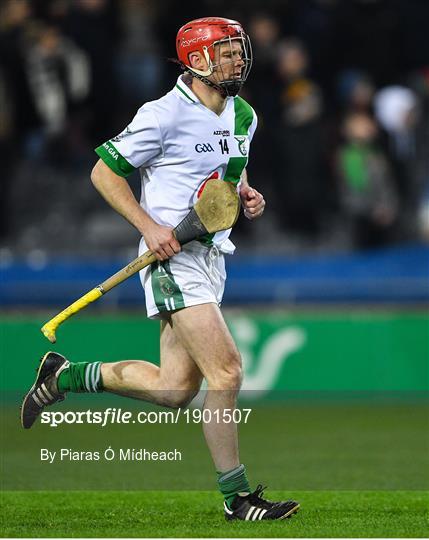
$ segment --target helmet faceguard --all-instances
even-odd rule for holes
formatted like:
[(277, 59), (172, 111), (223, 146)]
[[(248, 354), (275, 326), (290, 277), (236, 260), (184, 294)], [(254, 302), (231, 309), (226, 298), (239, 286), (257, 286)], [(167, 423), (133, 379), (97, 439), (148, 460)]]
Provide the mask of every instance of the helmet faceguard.
[[(250, 40), (243, 30), (241, 24), (236, 21), (222, 18), (209, 17), (192, 21), (181, 28), (177, 35), (176, 46), (179, 62), (183, 69), (209, 86), (215, 88), (224, 96), (236, 96), (248, 77), (252, 64), (252, 52)], [(231, 73), (237, 61), (234, 55), (236, 51), (235, 43), (240, 43), (241, 47), (240, 60), (242, 64), (240, 75), (233, 75), (227, 78), (224, 72), (226, 67), (231, 64)], [(194, 52), (198, 52), (205, 58), (207, 65), (207, 70), (203, 71), (195, 68), (190, 65), (189, 55)], [(231, 62), (221, 59), (220, 51), (229, 47)]]

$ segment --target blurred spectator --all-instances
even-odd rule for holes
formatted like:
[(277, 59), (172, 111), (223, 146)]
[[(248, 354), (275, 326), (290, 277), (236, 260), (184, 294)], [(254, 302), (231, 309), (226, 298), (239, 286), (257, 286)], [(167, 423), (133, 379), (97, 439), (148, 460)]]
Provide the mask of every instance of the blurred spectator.
[(375, 95), (375, 113), (379, 122), (392, 138), (392, 141), (395, 146), (395, 153), (399, 156), (406, 156), (408, 153), (410, 142), (409, 138), (411, 129), (415, 124), (417, 100), (413, 91), (407, 88), (399, 86), (391, 86), (382, 89)]
[(65, 130), (69, 113), (74, 104), (80, 103), (88, 96), (90, 85), (88, 61), (86, 55), (71, 41), (62, 35), (56, 27), (42, 23), (34, 23), (31, 29), (31, 45), (28, 50), (26, 64), (30, 86), (39, 115), (42, 119), (45, 134), (52, 137), (62, 135)]
[(260, 14), (252, 17), (249, 25), (249, 34), (251, 38), (254, 58), (254, 63), (252, 67), (252, 75), (245, 89), (253, 105), (262, 116), (265, 122), (269, 123), (277, 115), (276, 88), (278, 82), (278, 76), (276, 68), (277, 60), (277, 51), (280, 31), (278, 22), (271, 16), (264, 14)]
[(89, 120), (89, 133), (92, 147), (101, 143), (113, 132), (117, 131), (116, 118), (118, 110), (118, 90), (117, 77), (114, 69), (120, 35), (118, 4), (116, 0), (75, 0), (71, 3), (64, 22), (64, 32), (87, 54), (90, 63), (91, 87), (87, 102), (87, 112)]
[(429, 154), (428, 150), (429, 144), (429, 65), (415, 71), (410, 75), (409, 80), (410, 86), (415, 92), (418, 97), (419, 105), (419, 112), (416, 127), (416, 139), (415, 178), (415, 204), (410, 205), (417, 209), (419, 233), (424, 240), (429, 243)]
[(418, 208), (418, 220), (419, 236), (424, 242), (429, 244), (429, 181), (428, 181), (422, 193)]
[(13, 161), (12, 122), (12, 103), (8, 91), (4, 71), (0, 65), (0, 154), (4, 156), (2, 166), (2, 174), (0, 182), (0, 240), (7, 236), (9, 229), (10, 197), (11, 176)]
[(307, 0), (288, 2), (291, 20), (287, 34), (294, 35), (305, 43), (311, 60), (311, 74), (321, 85), (325, 91), (324, 99), (328, 104), (332, 93), (332, 83), (336, 70), (335, 59), (338, 54), (335, 42), (336, 34), (335, 29), (337, 14), (341, 0)]
[[(258, 127), (257, 134), (252, 143), (252, 158), (249, 165), (253, 182), (264, 186), (264, 193), (268, 200), (274, 197), (275, 186), (273, 184), (272, 164), (276, 160), (275, 143), (275, 128), (277, 121), (279, 104), (278, 99), (279, 78), (276, 67), (277, 63), (277, 51), (280, 32), (278, 21), (273, 16), (263, 13), (252, 15), (249, 22), (249, 34), (251, 39), (254, 58), (251, 75), (242, 92), (243, 97), (251, 103), (258, 115)], [(239, 220), (237, 224), (237, 230), (248, 234), (248, 227), (244, 220)]]
[(364, 112), (371, 113), (372, 109), (372, 104), (375, 91), (374, 85), (369, 76), (364, 72), (352, 69), (341, 71), (337, 81), (337, 91), (341, 107), (346, 111)]
[(324, 159), (324, 153), (322, 115), (323, 110), (320, 89), (314, 82), (307, 77), (308, 61), (307, 53), (304, 47), (298, 40), (290, 39), (280, 45), (277, 69), (282, 81), (280, 100), (280, 123), (275, 131), (276, 143), (276, 158), (277, 168), (275, 182), (279, 205), (278, 210), (284, 226), (288, 229), (315, 237), (320, 231), (321, 221), (326, 205), (326, 165)]
[[(419, 180), (419, 173), (417, 169), (418, 129), (421, 118), (421, 111), (419, 101), (415, 92), (404, 86), (395, 85), (384, 88), (377, 92), (374, 101), (375, 114), (380, 124), (387, 132), (390, 152), (397, 173), (399, 194), (404, 208), (406, 221), (403, 226), (405, 237), (414, 234), (416, 225), (415, 219), (416, 215), (417, 195)], [(427, 139), (425, 152), (427, 153)]]
[(2, 171), (0, 183), (0, 239), (4, 238), (10, 233), (11, 209), (10, 194), (16, 168), (22, 158), (23, 149), (28, 133), (37, 128), (41, 121), (37, 112), (30, 89), (25, 68), (25, 33), (27, 24), (31, 16), (31, 8), (28, 0), (8, 0), (0, 3), (0, 149), (2, 160)]
[[(174, 0), (0, 0), (0, 150), (3, 157), (0, 184), (0, 236), (14, 242), (26, 228), (37, 231), (41, 246), (51, 236), (40, 233), (42, 227), (51, 232), (69, 214), (81, 242), (85, 242), (84, 228), (100, 202), (87, 179), (95, 158), (91, 150), (126, 123), (138, 106), (174, 86), (179, 71), (166, 61), (175, 55), (175, 38), (178, 27), (191, 18), (218, 14), (242, 21), (252, 38), (255, 62), (242, 94), (256, 110), (260, 121), (252, 146), (249, 173), (256, 186), (260, 185), (269, 202), (265, 219), (255, 229), (251, 240), (246, 222), (243, 240), (249, 247), (264, 238), (265, 230), (277, 232), (287, 250), (309, 247), (324, 249), (326, 242), (340, 250), (345, 238), (334, 230), (340, 210), (347, 207), (344, 190), (340, 197), (332, 173), (328, 172), (326, 156), (333, 158), (348, 148), (347, 170), (355, 178), (385, 178), (374, 183), (389, 186), (380, 190), (391, 199), (394, 217), (390, 226), (375, 225), (375, 230), (365, 236), (383, 241), (415, 241), (420, 235), (428, 238), (429, 160), (429, 49), (426, 45), (429, 2), (420, 0), (292, 0), (261, 3), (256, 0), (190, 0), (181, 4)], [(372, 116), (375, 112), (380, 123), (382, 140), (354, 143), (350, 137), (342, 142), (340, 152), (338, 136), (344, 115)], [(68, 225), (61, 232), (61, 247), (74, 250), (73, 236)], [(362, 202), (367, 193), (364, 189), (350, 192)], [(30, 234), (25, 242), (16, 242), (27, 249), (34, 237)], [(29, 176), (34, 196), (27, 198)], [(383, 141), (386, 152), (379, 151), (379, 141)], [(348, 189), (355, 184), (349, 177)], [(280, 219), (272, 219), (274, 210)]]
[(131, 114), (146, 101), (153, 99), (158, 96), (161, 91), (161, 87), (165, 63), (160, 56), (159, 43), (154, 32), (154, 22), (156, 10), (152, 2), (137, 2), (133, 0), (123, 0), (121, 6), (121, 20), (124, 37), (116, 62), (116, 70), (123, 97), (127, 100), (129, 107), (129, 114)]
[(394, 182), (389, 164), (384, 154), (377, 148), (375, 141), (378, 133), (378, 129), (373, 119), (365, 113), (357, 112), (347, 113), (343, 125), (344, 142), (338, 150), (336, 160), (339, 183), (340, 203), (345, 217), (349, 224), (354, 245), (358, 248), (365, 248), (383, 245), (392, 240), (393, 229), (398, 213), (398, 201), (394, 186)]

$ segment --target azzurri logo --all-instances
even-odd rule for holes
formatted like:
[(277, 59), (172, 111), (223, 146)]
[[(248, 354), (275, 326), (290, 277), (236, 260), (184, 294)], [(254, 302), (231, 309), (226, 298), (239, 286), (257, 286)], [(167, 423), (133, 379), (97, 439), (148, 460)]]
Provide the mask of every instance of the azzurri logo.
[(209, 143), (199, 143), (195, 145), (195, 150), (197, 153), (201, 153), (214, 152), (214, 150), (211, 144)]

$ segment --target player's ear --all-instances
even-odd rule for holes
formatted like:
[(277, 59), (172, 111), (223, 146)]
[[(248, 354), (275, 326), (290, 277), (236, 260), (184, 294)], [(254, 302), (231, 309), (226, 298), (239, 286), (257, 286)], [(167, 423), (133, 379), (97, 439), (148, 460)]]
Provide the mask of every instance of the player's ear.
[(195, 69), (203, 71), (207, 70), (207, 64), (203, 56), (200, 52), (196, 51), (189, 54), (189, 58), (190, 66)]

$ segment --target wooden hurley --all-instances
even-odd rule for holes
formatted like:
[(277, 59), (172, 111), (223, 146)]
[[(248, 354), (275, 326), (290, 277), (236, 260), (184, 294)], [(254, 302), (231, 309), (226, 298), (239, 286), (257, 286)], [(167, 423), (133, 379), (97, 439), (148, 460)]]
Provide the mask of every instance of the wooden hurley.
[[(205, 185), (200, 198), (184, 219), (174, 228), (174, 233), (181, 246), (208, 233), (213, 233), (231, 228), (235, 223), (238, 217), (240, 208), (240, 201), (234, 185), (221, 179), (210, 179)], [(67, 307), (44, 325), (40, 330), (51, 343), (56, 343), (56, 331), (59, 325), (116, 286), (137, 272), (156, 261), (156, 257), (150, 250), (136, 258), (123, 268)]]

